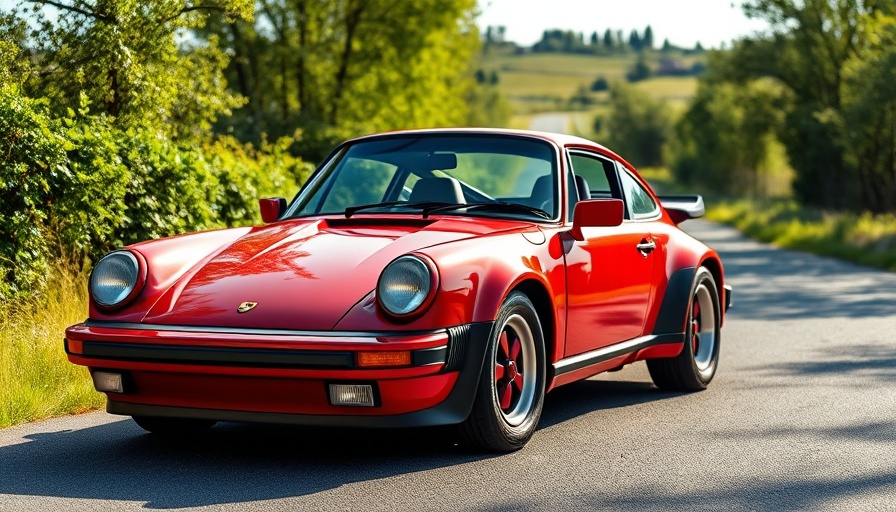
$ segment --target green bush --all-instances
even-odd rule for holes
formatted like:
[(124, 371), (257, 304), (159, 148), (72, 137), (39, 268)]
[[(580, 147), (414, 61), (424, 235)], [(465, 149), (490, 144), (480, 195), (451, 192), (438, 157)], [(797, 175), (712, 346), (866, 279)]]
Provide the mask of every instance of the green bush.
[(55, 192), (73, 180), (66, 163), (66, 151), (68, 144), (57, 123), (46, 115), (47, 104), (22, 97), (15, 86), (8, 85), (0, 88), (0, 173), (0, 270), (0, 298), (6, 298), (40, 286), (47, 272), (47, 261), (49, 250), (45, 235), (49, 209), (55, 197)]
[(204, 143), (176, 143), (148, 127), (123, 130), (115, 127), (107, 115), (91, 116), (84, 101), (80, 110), (59, 119), (50, 115), (46, 103), (24, 97), (15, 85), (0, 87), (0, 148), (0, 195), (0, 300), (29, 295), (44, 289), (49, 258), (91, 262), (115, 247), (153, 238), (211, 228), (258, 223), (258, 197), (292, 195), (307, 177), (312, 168), (288, 152), (295, 140), (286, 138), (254, 148), (227, 137)]

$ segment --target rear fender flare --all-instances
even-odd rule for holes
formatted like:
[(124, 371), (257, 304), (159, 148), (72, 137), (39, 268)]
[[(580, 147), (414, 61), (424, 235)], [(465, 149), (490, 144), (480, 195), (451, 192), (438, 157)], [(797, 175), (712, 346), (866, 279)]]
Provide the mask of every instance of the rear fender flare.
[(697, 267), (684, 267), (675, 271), (670, 278), (655, 322), (652, 334), (675, 334), (685, 332), (686, 320), (691, 299), (694, 277), (696, 273)]

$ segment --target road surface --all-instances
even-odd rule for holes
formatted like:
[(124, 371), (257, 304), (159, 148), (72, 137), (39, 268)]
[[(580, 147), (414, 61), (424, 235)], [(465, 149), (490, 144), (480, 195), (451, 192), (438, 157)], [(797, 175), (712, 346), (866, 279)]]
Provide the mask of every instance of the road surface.
[(229, 511), (360, 510), (605, 510), (641, 512), (675, 510), (896, 510), (896, 275), (795, 252), (779, 250), (745, 239), (731, 228), (690, 220), (684, 226), (722, 252), (736, 303), (723, 329), (720, 371), (708, 390), (694, 394), (664, 393), (651, 385), (644, 363), (550, 392), (540, 426), (527, 448), (508, 455), (479, 454), (456, 445), (444, 430), (392, 431), (327, 430), (233, 424), (218, 425), (204, 440), (188, 443), (165, 442), (146, 434), (128, 420), (101, 412), (51, 420), (0, 430), (0, 511), (201, 510)]

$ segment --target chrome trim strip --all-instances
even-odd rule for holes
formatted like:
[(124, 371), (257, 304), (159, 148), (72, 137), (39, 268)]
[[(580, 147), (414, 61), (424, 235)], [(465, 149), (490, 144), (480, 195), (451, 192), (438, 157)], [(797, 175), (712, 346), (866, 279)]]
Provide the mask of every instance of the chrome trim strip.
[(577, 370), (646, 348), (657, 345), (685, 342), (684, 333), (669, 333), (671, 334), (650, 335), (637, 338), (592, 351), (562, 359), (553, 364), (555, 376)]
[(177, 332), (249, 335), (254, 336), (289, 336), (323, 338), (332, 337), (342, 338), (349, 337), (367, 337), (371, 338), (386, 337), (415, 336), (438, 334), (448, 334), (447, 329), (442, 329), (426, 331), (384, 331), (380, 332), (364, 331), (312, 331), (281, 329), (266, 329), (175, 325), (159, 324), (149, 324), (130, 322), (111, 322), (88, 319), (82, 324), (87, 327), (117, 329), (142, 330), (165, 332)]

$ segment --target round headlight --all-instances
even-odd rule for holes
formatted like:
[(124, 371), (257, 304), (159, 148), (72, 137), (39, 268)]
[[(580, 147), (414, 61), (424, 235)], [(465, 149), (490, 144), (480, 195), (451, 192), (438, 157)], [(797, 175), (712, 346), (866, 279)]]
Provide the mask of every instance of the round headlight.
[(92, 297), (97, 304), (104, 307), (113, 307), (120, 304), (131, 295), (137, 285), (139, 278), (139, 264), (137, 258), (130, 251), (115, 251), (105, 256), (97, 263), (90, 277), (90, 292)]
[(415, 256), (406, 255), (398, 258), (392, 262), (385, 268), (380, 277), (377, 289), (378, 300), (384, 309), (389, 313), (396, 316), (405, 316), (412, 313), (422, 306), (433, 290), (434, 280), (433, 272), (428, 264)]

